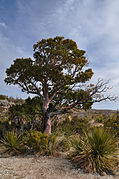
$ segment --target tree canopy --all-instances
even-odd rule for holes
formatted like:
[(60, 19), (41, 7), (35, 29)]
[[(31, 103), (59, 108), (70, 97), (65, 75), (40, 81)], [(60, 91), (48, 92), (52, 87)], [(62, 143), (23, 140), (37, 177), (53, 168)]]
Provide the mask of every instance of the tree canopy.
[(78, 49), (76, 42), (70, 39), (64, 39), (64, 37), (54, 37), (56, 38), (43, 39), (35, 44), (33, 46), (34, 53), (33, 55), (34, 59), (28, 58), (17, 58), (11, 66), (11, 67), (6, 70), (7, 78), (6, 76), (5, 82), (8, 84), (18, 85), (22, 90), (22, 91), (40, 96), (42, 103), (43, 116), (44, 126), (44, 132), (48, 133), (47, 129), (50, 127), (50, 117), (61, 112), (66, 112), (67, 110), (77, 106), (81, 108), (88, 108), (95, 102), (96, 102), (108, 99), (113, 99), (109, 96), (105, 96), (101, 94), (108, 89), (108, 85), (101, 80), (98, 81), (96, 85), (92, 84), (86, 84), (91, 78), (93, 76), (93, 72), (91, 68), (88, 68), (88, 61), (85, 54), (85, 51)]

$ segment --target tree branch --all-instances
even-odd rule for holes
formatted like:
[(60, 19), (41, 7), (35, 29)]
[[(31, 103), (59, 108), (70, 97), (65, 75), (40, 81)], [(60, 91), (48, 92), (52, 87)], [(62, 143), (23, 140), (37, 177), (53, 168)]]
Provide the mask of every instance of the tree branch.
[(35, 88), (37, 92), (38, 95), (42, 98), (43, 97), (40, 92), (39, 88), (29, 79), (27, 79)]

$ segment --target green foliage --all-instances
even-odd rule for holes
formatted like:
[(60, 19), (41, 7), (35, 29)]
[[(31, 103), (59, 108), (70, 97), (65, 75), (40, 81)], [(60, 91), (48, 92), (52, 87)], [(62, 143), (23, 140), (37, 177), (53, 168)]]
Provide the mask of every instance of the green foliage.
[(24, 102), (24, 100), (20, 98), (17, 98), (9, 97), (5, 95), (0, 95), (0, 100), (7, 100), (8, 102), (12, 102), (16, 104), (23, 104)]
[(7, 130), (8, 132), (9, 126), (8, 120), (2, 120), (4, 119), (0, 120), (0, 137), (4, 136), (4, 134)]
[(81, 134), (85, 131), (87, 131), (89, 127), (88, 124), (89, 119), (87, 118), (81, 119), (83, 118), (78, 118), (77, 116), (73, 117), (71, 121), (70, 122), (68, 115), (65, 120), (62, 122), (58, 124), (58, 125), (53, 132), (53, 135), (57, 136), (56, 137), (55, 149), (58, 151), (60, 151), (64, 152), (69, 151), (72, 146), (72, 140), (74, 140), (77, 135), (77, 134)]
[(89, 97), (89, 92), (82, 89), (75, 90), (75, 92), (69, 89), (66, 95), (67, 100), (67, 104), (70, 104), (71, 102), (75, 102), (76, 98), (78, 101), (86, 101), (87, 98), (89, 102), (90, 100), (89, 104), (88, 102), (84, 103), (81, 104), (80, 102), (77, 106), (77, 107), (85, 109), (91, 109), (91, 107), (93, 103), (92, 99), (93, 98)]
[(88, 172), (92, 172), (96, 173), (97, 172), (101, 174), (104, 172), (108, 173), (113, 171), (117, 165), (117, 150), (118, 152), (117, 142), (116, 138), (115, 138), (107, 131), (106, 131), (102, 128), (94, 128), (82, 137), (75, 144), (76, 151), (72, 156), (73, 160), (83, 169)]
[(40, 98), (36, 96), (37, 97), (32, 98), (32, 99), (29, 97), (26, 99), (24, 104), (20, 105), (14, 105), (9, 108), (9, 123), (11, 123), (10, 129), (11, 128), (16, 129), (17, 127), (17, 129), (22, 131), (23, 132), (24, 130), (28, 130), (36, 128), (37, 129), (41, 129), (41, 124), (42, 112), (41, 107), (42, 103), (41, 105), (41, 100)]
[(56, 136), (52, 134), (52, 136), (51, 134), (48, 138), (48, 140), (47, 153), (46, 151), (47, 155), (53, 155), (55, 150), (56, 150)]
[(44, 134), (39, 131), (32, 130), (29, 132), (27, 132), (25, 137), (24, 138), (25, 141), (27, 146), (34, 150), (34, 151), (38, 152), (45, 153), (48, 145), (48, 138), (47, 134)]
[[(6, 70), (7, 78), (6, 76), (5, 83), (10, 84), (17, 85), (21, 87), (22, 91), (26, 91), (28, 93), (35, 94), (41, 96), (45, 101), (48, 93), (50, 103), (53, 102), (54, 106), (58, 103), (63, 106), (74, 103), (78, 105), (77, 106), (85, 108), (90, 108), (93, 103), (92, 98), (89, 93), (91, 93), (91, 90), (84, 90), (81, 84), (86, 82), (90, 80), (93, 74), (92, 69), (87, 67), (88, 60), (85, 55), (85, 50), (79, 50), (77, 46), (76, 42), (70, 39), (64, 39), (64, 37), (54, 37), (56, 38), (43, 39), (35, 44), (33, 45), (34, 53), (34, 59), (28, 58), (19, 58), (15, 60), (11, 67)], [(88, 99), (91, 102), (87, 102), (87, 97)], [(82, 101), (83, 105), (80, 105)], [(86, 101), (85, 103), (84, 105), (84, 101)]]
[(111, 132), (114, 133), (118, 138), (119, 136), (119, 115), (117, 114), (114, 114), (110, 115), (106, 120), (105, 118), (104, 124), (105, 129), (106, 128), (110, 128)]
[(8, 118), (8, 113), (6, 109), (2, 106), (0, 106), (0, 121), (3, 122), (1, 121), (6, 121)]
[(73, 117), (71, 121), (69, 120), (68, 115), (65, 120), (63, 122), (59, 123), (59, 124), (55, 130), (52, 132), (56, 134), (54, 135), (58, 135), (62, 134), (60, 135), (64, 134), (66, 136), (70, 136), (78, 133), (81, 134), (89, 128), (89, 124), (88, 126), (89, 119), (87, 118), (80, 118), (76, 116)]
[(97, 115), (96, 118), (96, 122), (101, 123), (103, 124), (105, 119), (104, 118), (103, 116), (99, 115)]
[(19, 135), (14, 131), (10, 131), (5, 133), (3, 138), (0, 139), (0, 147), (2, 148), (2, 152), (12, 155), (23, 153), (25, 150), (24, 144), (22, 139), (20, 135)]
[(23, 104), (24, 102), (25, 101), (21, 98), (18, 98), (8, 97), (8, 102), (11, 102), (17, 104)]
[(8, 99), (8, 96), (2, 95), (0, 95), (0, 100), (4, 100)]
[(71, 147), (71, 143), (69, 137), (67, 137), (63, 135), (59, 136), (57, 136), (55, 146), (55, 150), (59, 152), (64, 152), (69, 151)]
[(33, 151), (38, 153), (41, 154), (53, 155), (53, 153), (55, 149), (55, 145), (56, 137), (52, 135), (50, 136), (46, 135), (48, 134), (42, 133), (39, 131), (34, 130), (30, 130), (30, 132), (27, 132), (24, 138), (25, 144), (33, 150)]

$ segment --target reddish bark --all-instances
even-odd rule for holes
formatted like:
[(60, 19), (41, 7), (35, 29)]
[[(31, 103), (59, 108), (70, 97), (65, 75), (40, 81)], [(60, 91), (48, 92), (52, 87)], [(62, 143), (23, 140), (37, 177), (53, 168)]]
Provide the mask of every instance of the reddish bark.
[(48, 111), (47, 111), (49, 107), (50, 100), (48, 98), (44, 100), (43, 103), (43, 133), (46, 133), (48, 136), (51, 135), (51, 121), (49, 117), (48, 116)]
[(49, 119), (48, 118), (46, 122), (45, 120), (45, 126), (44, 133), (46, 133), (49, 137), (51, 134), (51, 120)]

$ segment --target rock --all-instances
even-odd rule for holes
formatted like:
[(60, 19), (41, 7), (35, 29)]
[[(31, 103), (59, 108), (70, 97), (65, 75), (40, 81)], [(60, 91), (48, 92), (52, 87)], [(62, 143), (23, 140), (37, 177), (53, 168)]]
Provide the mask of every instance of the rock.
[(0, 100), (0, 106), (10, 106), (15, 104), (13, 102), (9, 102), (6, 100)]

